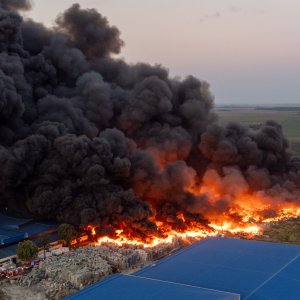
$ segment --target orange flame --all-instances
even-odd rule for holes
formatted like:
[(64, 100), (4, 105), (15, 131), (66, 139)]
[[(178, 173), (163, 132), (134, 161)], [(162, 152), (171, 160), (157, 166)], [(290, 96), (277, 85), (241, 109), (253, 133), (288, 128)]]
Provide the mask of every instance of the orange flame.
[[(252, 193), (247, 190), (238, 187), (229, 191), (228, 187), (222, 187), (213, 181), (207, 181), (200, 187), (191, 185), (187, 188), (189, 192), (197, 196), (205, 195), (209, 204), (204, 209), (201, 205), (201, 213), (208, 221), (208, 225), (204, 225), (193, 221), (189, 221), (183, 212), (178, 212), (175, 217), (182, 222), (184, 228), (175, 228), (160, 216), (159, 220), (153, 219), (152, 221), (156, 224), (157, 230), (157, 234), (149, 233), (145, 240), (126, 231), (126, 224), (122, 224), (122, 229), (115, 230), (113, 237), (106, 236), (97, 238), (96, 244), (108, 243), (112, 243), (118, 246), (131, 245), (136, 246), (140, 246), (145, 248), (154, 247), (161, 244), (169, 244), (178, 239), (189, 241), (199, 240), (205, 237), (229, 233), (237, 236), (242, 235), (247, 237), (251, 237), (262, 233), (265, 226), (269, 223), (292, 218), (300, 217), (300, 204), (276, 197), (270, 197), (262, 192), (256, 193)], [(87, 229), (91, 231), (92, 235), (96, 236), (96, 231), (94, 226), (88, 226)], [(219, 198), (226, 204), (222, 211), (218, 206), (220, 204)]]
[(88, 225), (85, 229), (85, 230), (90, 232), (91, 234), (91, 235), (95, 236), (96, 234), (96, 226)]
[[(115, 237), (110, 237), (106, 236), (98, 238), (96, 245), (100, 245), (104, 243), (112, 243), (118, 246), (130, 245), (137, 246), (141, 246), (145, 248), (155, 247), (161, 244), (170, 244), (176, 239), (187, 240), (185, 241), (198, 240), (210, 236), (214, 236), (228, 232), (234, 234), (246, 234), (249, 236), (255, 235), (261, 232), (262, 228), (260, 226), (253, 224), (246, 225), (243, 227), (234, 226), (232, 223), (226, 222), (220, 225), (214, 224), (210, 224), (206, 229), (195, 226), (194, 228), (191, 228), (181, 232), (174, 230), (170, 230), (164, 233), (164, 237), (152, 236), (149, 241), (143, 241), (137, 237), (137, 238), (128, 237), (124, 234), (123, 230), (115, 230)], [(161, 225), (157, 227), (160, 231), (164, 231)]]

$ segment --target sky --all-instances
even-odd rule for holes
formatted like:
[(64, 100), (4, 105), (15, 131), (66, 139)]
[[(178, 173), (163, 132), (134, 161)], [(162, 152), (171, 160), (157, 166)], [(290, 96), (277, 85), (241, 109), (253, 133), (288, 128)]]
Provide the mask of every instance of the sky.
[(149, 1), (133, 0), (62, 0), (58, 1), (50, 0), (33, 0), (34, 4), (32, 11), (25, 14), (30, 17), (49, 26), (53, 26), (55, 18), (58, 14), (77, 1), (83, 8), (95, 8), (103, 15), (107, 17), (111, 25), (118, 27), (121, 32), (121, 37), (125, 42), (125, 46), (119, 56), (131, 63), (143, 61), (153, 64), (161, 64), (169, 69), (170, 75), (184, 77), (190, 74), (209, 82), (217, 104), (256, 104), (300, 104), (300, 0), (153, 0)]

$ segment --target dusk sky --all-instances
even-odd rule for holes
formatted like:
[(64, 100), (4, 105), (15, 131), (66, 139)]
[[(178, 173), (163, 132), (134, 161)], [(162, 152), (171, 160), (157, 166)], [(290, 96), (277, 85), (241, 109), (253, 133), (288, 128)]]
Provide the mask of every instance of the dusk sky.
[(163, 65), (169, 69), (171, 76), (184, 76), (191, 74), (209, 82), (217, 104), (261, 104), (300, 103), (300, 0), (245, 0), (241, 1), (219, 0), (154, 0), (150, 1), (132, 0), (63, 0), (59, 1), (47, 0), (34, 0), (34, 8), (27, 15), (50, 26), (54, 24), (55, 16), (75, 2), (80, 3), (83, 8), (96, 8), (102, 15), (106, 16), (111, 24), (118, 27), (125, 44), (120, 56), (128, 62), (137, 62), (141, 61), (153, 64), (158, 63)]

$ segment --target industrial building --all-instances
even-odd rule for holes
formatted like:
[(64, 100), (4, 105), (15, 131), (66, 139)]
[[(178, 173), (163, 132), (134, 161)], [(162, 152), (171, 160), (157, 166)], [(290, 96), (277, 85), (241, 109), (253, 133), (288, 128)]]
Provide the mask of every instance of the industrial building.
[(215, 291), (203, 288), (170, 282), (143, 278), (137, 276), (117, 274), (119, 275), (113, 275), (108, 279), (104, 281), (101, 281), (90, 287), (82, 290), (75, 294), (65, 298), (69, 300), (77, 299), (96, 300), (100, 299), (119, 300), (141, 300), (145, 299), (166, 300), (170, 299), (175, 300), (189, 299), (190, 300), (238, 300), (240, 299), (239, 295), (219, 291)]
[(208, 238), (163, 259), (131, 275), (115, 275), (103, 281), (97, 283), (66, 298), (70, 300), (101, 299), (138, 300), (147, 299), (212, 299), (217, 300), (221, 299), (262, 300), (291, 300), (300, 299), (300, 246), (248, 240), (223, 238)]
[(50, 237), (56, 230), (58, 225), (54, 223), (48, 222), (37, 222), (30, 219), (26, 219), (11, 217), (0, 213), (0, 263), (14, 258), (16, 257), (16, 250), (18, 242), (19, 242), (25, 239), (30, 239), (34, 240), (41, 235), (47, 235)]

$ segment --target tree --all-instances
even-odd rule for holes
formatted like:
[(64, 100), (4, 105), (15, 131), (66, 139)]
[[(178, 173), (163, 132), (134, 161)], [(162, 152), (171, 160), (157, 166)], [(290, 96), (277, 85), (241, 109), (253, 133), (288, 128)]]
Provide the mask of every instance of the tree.
[(46, 251), (48, 247), (49, 249), (49, 242), (50, 242), (48, 237), (44, 236), (43, 236), (39, 238), (38, 242), (38, 246), (43, 249), (44, 255), (44, 260), (46, 257)]
[(29, 260), (35, 257), (37, 257), (36, 256), (38, 252), (38, 247), (30, 240), (26, 240), (24, 241), (19, 243), (17, 247), (17, 257), (23, 260)]
[(58, 227), (57, 231), (60, 238), (60, 239), (64, 240), (67, 246), (70, 246), (72, 239), (76, 237), (77, 232), (74, 226), (70, 224), (62, 224)]

